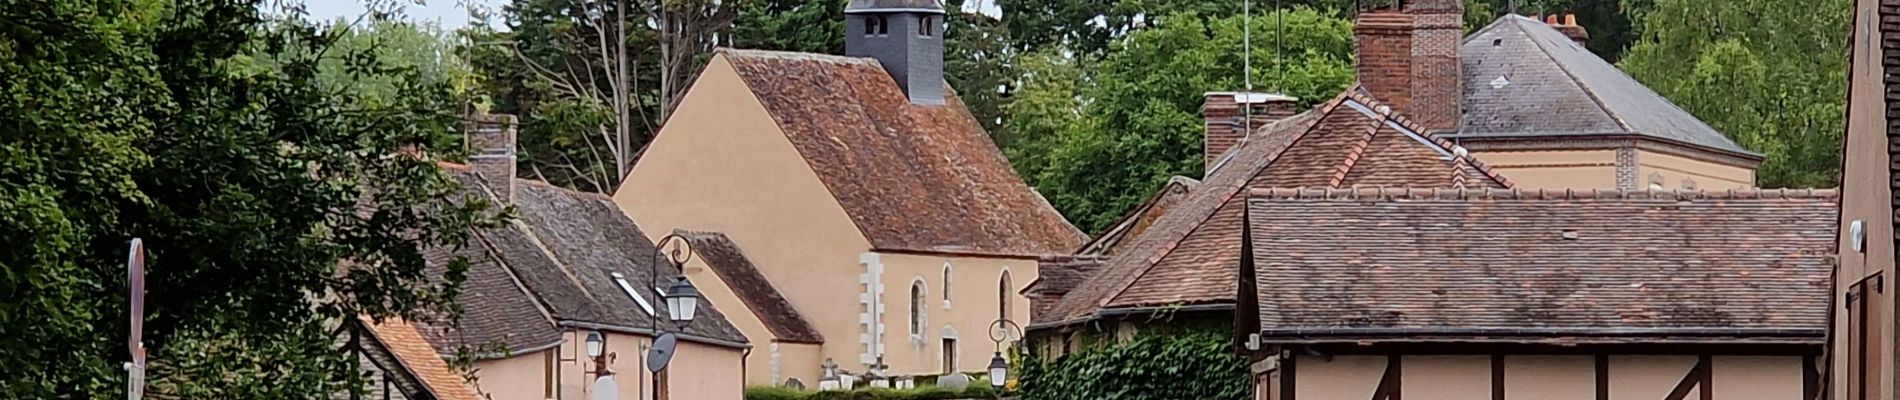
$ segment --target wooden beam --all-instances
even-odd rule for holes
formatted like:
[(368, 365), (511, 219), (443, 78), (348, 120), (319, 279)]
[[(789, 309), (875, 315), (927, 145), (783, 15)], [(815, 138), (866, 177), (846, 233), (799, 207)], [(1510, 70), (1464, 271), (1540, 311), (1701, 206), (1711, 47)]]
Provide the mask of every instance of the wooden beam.
[(1710, 383), (1712, 379), (1711, 356), (1707, 355), (1700, 355), (1697, 362), (1664, 400), (1686, 400), (1689, 391), (1699, 388), (1699, 399), (1704, 400), (1713, 400), (1713, 395)]
[(1802, 370), (1803, 374), (1803, 400), (1817, 400), (1820, 391), (1821, 377), (1816, 364), (1818, 357), (1811, 355), (1803, 356)]
[(1491, 357), (1491, 396), (1492, 400), (1505, 400), (1505, 384), (1506, 372), (1504, 355), (1500, 354), (1493, 354)]
[(1402, 367), (1401, 363), (1402, 355), (1388, 355), (1388, 362), (1381, 380), (1375, 392), (1372, 396), (1371, 400), (1401, 400)]
[(1279, 397), (1275, 400), (1295, 400), (1296, 386), (1297, 379), (1296, 375), (1297, 365), (1297, 358), (1289, 351), (1283, 350), (1283, 359), (1280, 365), (1280, 375), (1281, 381)]
[(1711, 355), (1700, 355), (1697, 367), (1701, 382), (1699, 392), (1701, 400), (1713, 400), (1712, 361)]
[(1609, 400), (1610, 387), (1609, 374), (1609, 360), (1607, 354), (1598, 354), (1594, 356), (1594, 361), (1596, 397), (1597, 400)]

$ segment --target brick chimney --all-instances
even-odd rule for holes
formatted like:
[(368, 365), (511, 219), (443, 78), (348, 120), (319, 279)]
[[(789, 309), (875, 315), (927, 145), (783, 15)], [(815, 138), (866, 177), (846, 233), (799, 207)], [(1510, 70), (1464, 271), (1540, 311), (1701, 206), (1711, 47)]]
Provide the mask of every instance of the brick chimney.
[(1560, 23), (1558, 15), (1551, 15), (1547, 17), (1546, 23), (1550, 25), (1580, 46), (1587, 46), (1590, 37), (1586, 29), (1577, 23), (1576, 17), (1574, 13), (1565, 13)]
[(1462, 3), (1458, 0), (1410, 0), (1398, 2), (1399, 6), (1361, 11), (1354, 26), (1358, 81), (1378, 100), (1406, 114), (1411, 119), (1432, 131), (1456, 130), (1461, 117), (1462, 77), (1459, 53), (1462, 40)]
[(1243, 143), (1249, 134), (1249, 128), (1256, 130), (1273, 122), (1293, 116), (1297, 111), (1297, 98), (1275, 94), (1230, 92), (1210, 92), (1205, 94), (1202, 112), (1204, 120), (1204, 174), (1210, 174), (1220, 162), (1224, 154)]
[(503, 114), (480, 114), (468, 116), (465, 123), (466, 135), (465, 141), (469, 155), (469, 164), (480, 180), (506, 202), (512, 202), (515, 188), (514, 178), (516, 174), (516, 142), (517, 120), (515, 116)]

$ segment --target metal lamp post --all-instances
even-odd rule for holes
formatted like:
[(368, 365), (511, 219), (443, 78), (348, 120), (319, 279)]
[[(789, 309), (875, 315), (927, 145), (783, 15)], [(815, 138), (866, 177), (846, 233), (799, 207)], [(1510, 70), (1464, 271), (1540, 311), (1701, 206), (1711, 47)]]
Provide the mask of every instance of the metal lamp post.
[[(678, 234), (671, 234), (656, 242), (655, 258), (664, 260), (667, 265), (679, 272), (679, 276), (662, 296), (667, 309), (667, 318), (674, 325), (669, 328), (662, 324), (658, 315), (654, 315), (655, 339), (647, 357), (647, 367), (653, 374), (654, 396), (659, 397), (659, 373), (665, 369), (676, 348), (677, 340), (674, 330), (683, 331), (696, 316), (700, 293), (685, 276), (684, 266), (692, 257), (691, 243)], [(658, 288), (661, 263), (656, 261), (652, 266), (651, 287)]]
[(989, 330), (990, 336), (996, 346), (996, 350), (988, 367), (988, 378), (992, 387), (997, 389), (997, 397), (1001, 397), (1002, 390), (1006, 386), (1009, 370), (1008, 361), (1003, 357), (1004, 342), (1014, 339), (1020, 339), (1022, 335), (1022, 327), (1006, 318), (1000, 318), (990, 325)]

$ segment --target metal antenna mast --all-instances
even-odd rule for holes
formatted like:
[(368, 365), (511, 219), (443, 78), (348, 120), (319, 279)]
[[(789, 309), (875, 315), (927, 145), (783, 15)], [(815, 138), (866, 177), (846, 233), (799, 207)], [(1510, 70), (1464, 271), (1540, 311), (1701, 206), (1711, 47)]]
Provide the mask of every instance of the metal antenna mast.
[[(1243, 69), (1244, 87), (1244, 94), (1235, 97), (1236, 102), (1243, 109), (1243, 122), (1244, 132), (1241, 136), (1241, 140), (1245, 141), (1253, 132), (1251, 113), (1254, 107), (1247, 101), (1252, 100), (1254, 89), (1252, 77), (1251, 36), (1251, 0), (1243, 0), (1243, 49), (1244, 65)], [(1241, 96), (1245, 96), (1244, 100)]]

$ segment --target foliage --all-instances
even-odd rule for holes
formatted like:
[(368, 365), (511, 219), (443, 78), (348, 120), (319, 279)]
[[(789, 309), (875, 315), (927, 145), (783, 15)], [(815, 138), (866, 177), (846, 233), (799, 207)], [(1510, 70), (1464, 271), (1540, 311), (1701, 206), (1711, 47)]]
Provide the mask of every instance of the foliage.
[[(327, 327), (343, 318), (410, 316), (452, 311), (464, 267), (455, 262), (439, 282), (426, 279), (421, 246), (460, 246), (471, 227), (492, 222), (482, 204), (445, 202), (459, 188), (428, 157), (457, 147), (458, 106), (449, 84), (421, 77), (421, 68), (388, 64), (375, 47), (337, 48), (348, 27), (266, 21), (255, 2), (181, 0), (63, 1), (0, 1), (0, 98), (0, 155), (0, 244), (7, 248), (0, 261), (0, 369), (0, 398), (104, 398), (122, 396), (128, 315), (124, 266), (128, 239), (143, 238), (150, 251), (144, 340), (152, 355), (149, 381), (152, 395), (185, 398), (326, 398), (332, 393), (360, 388), (355, 361), (334, 349)], [(392, 90), (379, 95), (326, 80), (325, 75), (386, 86)], [(252, 54), (272, 55), (266, 63)]]
[(963, 0), (950, 0), (944, 5), (948, 14), (945, 41), (945, 78), (969, 111), (994, 138), (1000, 140), (1002, 135), (998, 129), (1003, 121), (1002, 109), (1007, 101), (1006, 97), (1015, 72), (1011, 66), (1016, 53), (1008, 47), (1008, 32), (1000, 20), (982, 14), (961, 12)]
[[(1243, 90), (1242, 16), (1205, 20), (1192, 13), (1163, 17), (1159, 26), (1138, 31), (1119, 43), (1078, 85), (1065, 61), (1045, 59), (1039, 68), (1054, 68), (1049, 73), (1028, 75), (1025, 86), (1045, 90), (1078, 89), (1075, 102), (1063, 100), (1064, 94), (1031, 91), (1023, 97), (1036, 103), (1011, 109), (1054, 120), (1011, 121), (1010, 125), (1029, 129), (1016, 133), (1033, 146), (1047, 147), (1046, 159), (1026, 161), (1031, 184), (1038, 187), (1069, 219), (1087, 232), (1101, 229), (1172, 175), (1201, 176), (1203, 166), (1201, 150), (1202, 124), (1198, 111), (1205, 92)], [(1253, 52), (1255, 90), (1284, 92), (1310, 105), (1333, 97), (1353, 81), (1351, 32), (1349, 22), (1311, 9), (1301, 8), (1284, 12), (1286, 57), (1282, 59), (1267, 51)], [(1256, 43), (1275, 41), (1277, 32), (1255, 32)], [(1277, 13), (1256, 16), (1256, 25), (1279, 18)], [(1032, 138), (1026, 135), (1052, 133), (1057, 136)], [(1078, 105), (1081, 110), (1063, 110)]]
[(942, 400), (965, 399), (988, 399), (997, 396), (994, 389), (978, 381), (960, 391), (936, 387), (921, 387), (905, 390), (873, 388), (861, 388), (852, 390), (820, 391), (808, 391), (788, 388), (768, 387), (752, 387), (745, 390), (744, 396), (745, 400)]
[(826, 54), (843, 54), (844, 48), (843, 8), (849, 0), (754, 0), (743, 2), (736, 20), (731, 45), (736, 48), (780, 50)]
[(1201, 329), (1167, 334), (1144, 334), (1129, 342), (1096, 346), (1051, 361), (1032, 357), (1023, 362), (1020, 398), (1028, 400), (1105, 400), (1246, 399), (1249, 393), (1249, 374), (1246, 360), (1235, 354), (1230, 332), (1217, 329)]
[[(647, 25), (652, 10), (638, 4), (629, 4), (624, 25), (617, 20), (620, 2), (577, 0), (517, 0), (503, 6), (501, 14), (509, 30), (499, 32), (480, 26), (461, 33), (470, 39), (464, 51), (483, 84), (482, 90), (494, 98), (494, 112), (517, 115), (524, 125), (519, 133), (521, 172), (526, 176), (581, 190), (611, 193), (634, 157), (662, 121), (665, 84), (680, 79), (662, 74), (675, 68), (697, 72), (697, 65), (656, 68), (664, 62), (681, 62), (693, 60), (662, 57), (660, 32)], [(626, 41), (627, 57), (620, 57), (618, 39)], [(684, 12), (670, 15), (686, 20), (698, 14)], [(620, 79), (621, 67), (626, 68), (627, 79)], [(667, 43), (692, 44), (687, 40)], [(695, 2), (681, 2), (675, 5), (699, 4)]]
[[(1613, 62), (1618, 61), (1624, 52), (1638, 37), (1632, 26), (1632, 22), (1645, 6), (1634, 3), (1650, 0), (1625, 0), (1620, 3), (1616, 0), (1466, 0), (1467, 28), (1473, 29), (1487, 25), (1497, 17), (1510, 12), (1514, 5), (1518, 14), (1535, 18), (1540, 15), (1561, 15), (1565, 13), (1574, 13), (1579, 24), (1591, 35), (1586, 47), (1599, 56)], [(1474, 10), (1474, 6), (1483, 8), (1482, 12)]]
[(1790, 0), (1746, 0), (1715, 2), (1680, 0), (1655, 0), (1639, 22), (1643, 36), (1620, 65), (1626, 72), (1747, 148), (1764, 153), (1767, 157), (1757, 174), (1760, 187), (1831, 187), (1839, 184), (1840, 149), (1845, 113), (1847, 57), (1846, 41), (1851, 22), (1850, 0), (1794, 1)]
[[(1241, 1), (1160, 0), (993, 0), (1008, 17), (1005, 21), (1015, 49), (1025, 52), (1059, 49), (1086, 61), (1106, 57), (1114, 43), (1137, 31), (1160, 23), (1157, 17), (1173, 14), (1191, 14), (1206, 18), (1241, 15), (1244, 7)], [(1252, 11), (1262, 15), (1277, 9), (1310, 8), (1336, 18), (1350, 15), (1356, 0), (1255, 0)]]
[[(328, 51), (334, 54), (361, 54), (379, 59), (387, 68), (416, 69), (415, 78), (432, 85), (436, 84), (447, 85), (457, 98), (472, 94), (474, 74), (469, 65), (457, 54), (457, 38), (432, 23), (412, 23), (384, 20), (368, 21), (353, 29), (340, 29), (335, 32), (335, 38)], [(368, 100), (380, 103), (391, 101), (405, 94), (397, 92), (402, 76), (351, 74), (348, 65), (349, 61), (339, 57), (325, 57), (319, 60), (318, 82), (329, 90), (352, 92)], [(345, 26), (349, 21), (337, 20), (331, 26)], [(257, 54), (267, 62), (275, 55)]]

